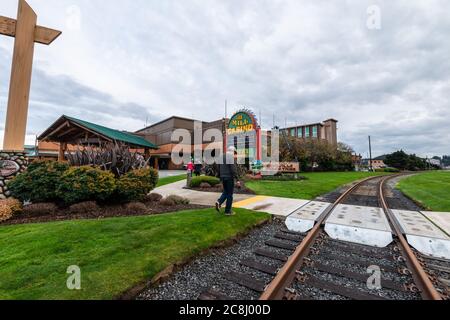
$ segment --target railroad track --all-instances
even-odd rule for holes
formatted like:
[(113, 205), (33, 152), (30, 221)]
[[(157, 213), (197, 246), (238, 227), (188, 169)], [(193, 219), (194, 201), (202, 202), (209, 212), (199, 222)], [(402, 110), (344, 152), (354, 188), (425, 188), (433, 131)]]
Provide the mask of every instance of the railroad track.
[[(276, 233), (273, 238), (266, 241), (264, 247), (255, 249), (253, 256), (240, 261), (242, 268), (253, 272), (230, 271), (222, 276), (227, 280), (260, 294), (260, 300), (310, 300), (314, 299), (361, 300), (421, 299), (432, 300), (440, 300), (448, 297), (450, 262), (422, 256), (410, 248), (388, 206), (384, 190), (386, 181), (394, 176), (369, 178), (354, 185), (341, 195), (336, 201), (327, 208), (313, 229), (306, 234), (302, 234), (283, 229)], [(324, 230), (325, 222), (338, 205), (346, 201), (360, 189), (371, 189), (377, 195), (378, 203), (388, 218), (395, 237), (394, 243), (385, 248), (377, 248), (334, 240), (327, 236)], [(204, 292), (198, 299), (202, 300), (224, 300), (232, 299), (215, 287)], [(381, 281), (381, 288), (368, 286), (368, 280), (373, 272), (378, 273)]]

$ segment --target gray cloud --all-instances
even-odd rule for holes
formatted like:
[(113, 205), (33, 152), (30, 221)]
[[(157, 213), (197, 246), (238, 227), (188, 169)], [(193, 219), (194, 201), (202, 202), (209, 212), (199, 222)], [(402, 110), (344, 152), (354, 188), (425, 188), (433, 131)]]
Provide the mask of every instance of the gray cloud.
[[(67, 8), (73, 2), (60, 0), (30, 1), (44, 23), (63, 29), (63, 35), (54, 45), (37, 49), (30, 113), (30, 133), (40, 132), (63, 112), (114, 127), (131, 130), (140, 128), (147, 117), (153, 122), (175, 114), (207, 120), (222, 118), (224, 101), (228, 99), (230, 112), (243, 106), (249, 107), (262, 116), (263, 127), (271, 127), (274, 114), (278, 125), (316, 122), (333, 117), (339, 120), (339, 137), (363, 154), (367, 152), (367, 135), (373, 135), (375, 152), (379, 154), (402, 148), (423, 155), (450, 153), (449, 130), (445, 123), (450, 107), (450, 67), (448, 35), (450, 31), (449, 4), (446, 0), (416, 1), (305, 1), (289, 0), (206, 1), (202, 0), (130, 1), (79, 1), (81, 30), (67, 28)], [(369, 30), (366, 26), (368, 5), (381, 7), (382, 30)], [(0, 104), (5, 100), (7, 78), (0, 72)], [(4, 62), (11, 50), (4, 45), (5, 50), (0, 50), (0, 68), (8, 69)], [(7, 0), (6, 9), (14, 15), (16, 0)]]

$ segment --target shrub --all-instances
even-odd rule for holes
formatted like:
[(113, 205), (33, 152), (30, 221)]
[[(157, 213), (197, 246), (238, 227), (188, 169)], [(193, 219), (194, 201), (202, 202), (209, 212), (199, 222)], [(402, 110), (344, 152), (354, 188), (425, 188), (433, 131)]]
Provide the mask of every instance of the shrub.
[(163, 196), (157, 193), (152, 193), (148, 195), (147, 195), (144, 200), (146, 202), (158, 202), (162, 200), (163, 198)]
[(0, 203), (0, 222), (2, 222), (10, 219), (13, 215), (13, 211), (10, 205), (5, 200), (1, 200)]
[(204, 189), (208, 189), (212, 187), (209, 183), (204, 182), (200, 184), (200, 188)]
[(56, 214), (58, 211), (58, 207), (53, 203), (35, 203), (37, 204), (32, 204), (24, 207), (23, 209), (23, 213), (27, 215), (33, 216), (50, 215)]
[(308, 178), (297, 174), (281, 174), (283, 175), (268, 176), (264, 176), (263, 175), (262, 180), (273, 181), (295, 181), (308, 180)]
[(7, 205), (11, 208), (13, 214), (17, 214), (22, 212), (23, 210), (22, 204), (19, 200), (12, 198), (10, 198), (2, 201), (5, 201)]
[(167, 197), (162, 201), (167, 201), (169, 204), (172, 203), (175, 205), (187, 205), (191, 202), (187, 199), (176, 195), (171, 195)]
[(125, 205), (125, 210), (127, 215), (138, 214), (145, 214), (149, 211), (145, 204), (140, 202), (132, 202)]
[(203, 183), (207, 183), (211, 186), (215, 186), (219, 184), (220, 184), (220, 179), (216, 178), (217, 177), (204, 176), (201, 176), (197, 177), (193, 177), (191, 181), (190, 186), (192, 188), (198, 188)]
[(99, 169), (90, 167), (70, 167), (62, 176), (56, 192), (58, 197), (67, 204), (72, 204), (85, 201), (104, 201), (111, 197), (116, 188), (116, 183), (114, 175), (112, 173), (103, 171)]
[(87, 201), (85, 202), (81, 202), (70, 206), (69, 210), (71, 214), (91, 214), (99, 212), (101, 209), (95, 201)]
[(154, 189), (158, 181), (158, 174), (155, 170), (150, 168), (151, 169), (144, 169), (134, 170), (126, 174), (120, 178), (117, 182), (117, 194), (120, 200), (127, 201), (139, 201), (144, 200), (150, 191)]
[(394, 173), (398, 173), (401, 171), (398, 169), (389, 167), (387, 168), (375, 169), (375, 172), (381, 172)]
[(8, 184), (9, 189), (14, 197), (22, 201), (43, 202), (48, 202), (55, 201), (57, 198), (56, 189), (61, 177), (69, 167), (67, 164), (51, 161), (53, 162), (45, 161), (46, 162), (38, 161), (30, 164), (27, 171), (17, 176), (11, 181)]
[(174, 201), (173, 200), (168, 198), (165, 198), (160, 201), (160, 203), (161, 205), (169, 207), (174, 206), (176, 205)]

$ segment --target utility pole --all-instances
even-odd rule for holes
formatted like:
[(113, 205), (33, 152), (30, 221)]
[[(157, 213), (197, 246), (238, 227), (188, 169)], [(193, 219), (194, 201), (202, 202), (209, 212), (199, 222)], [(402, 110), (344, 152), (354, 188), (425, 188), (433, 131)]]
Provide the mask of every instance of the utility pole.
[(260, 108), (259, 113), (259, 125), (262, 129), (262, 112)]
[(371, 136), (369, 136), (369, 171), (373, 171), (372, 160), (372, 151)]
[(228, 104), (226, 99), (225, 101), (225, 119), (227, 119), (228, 115)]

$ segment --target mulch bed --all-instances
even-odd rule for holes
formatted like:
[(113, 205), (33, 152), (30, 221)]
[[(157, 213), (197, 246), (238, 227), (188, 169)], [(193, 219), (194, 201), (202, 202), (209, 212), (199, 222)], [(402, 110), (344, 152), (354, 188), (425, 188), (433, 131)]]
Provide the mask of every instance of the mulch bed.
[(115, 217), (145, 216), (150, 215), (154, 215), (174, 212), (188, 210), (193, 210), (209, 208), (205, 206), (189, 204), (190, 205), (185, 205), (165, 206), (157, 202), (154, 202), (147, 204), (148, 212), (145, 213), (128, 210), (123, 206), (118, 205), (116, 206), (106, 206), (95, 212), (80, 214), (74, 214), (70, 213), (69, 209), (63, 209), (53, 214), (37, 215), (17, 214), (7, 221), (0, 223), (0, 225), (14, 225), (34, 223), (38, 223), (73, 220), (92, 219), (99, 219)]

